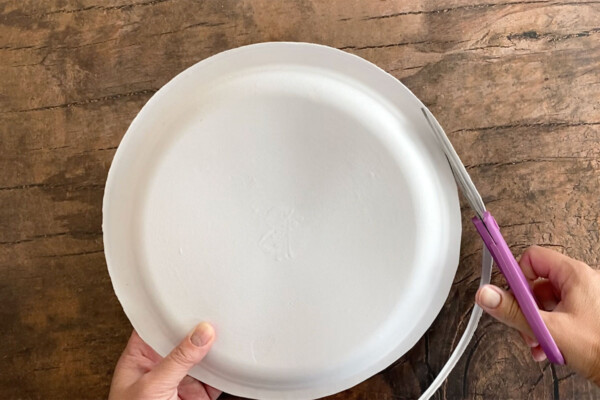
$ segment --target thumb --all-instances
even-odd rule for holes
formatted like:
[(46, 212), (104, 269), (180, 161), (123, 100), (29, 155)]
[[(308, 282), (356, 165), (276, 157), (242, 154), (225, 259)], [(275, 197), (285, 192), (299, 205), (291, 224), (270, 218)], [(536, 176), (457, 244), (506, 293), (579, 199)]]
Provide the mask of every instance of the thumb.
[(177, 388), (180, 382), (187, 374), (190, 369), (204, 358), (209, 350), (214, 340), (215, 334), (213, 327), (208, 322), (203, 322), (197, 325), (191, 333), (176, 347), (147, 374), (147, 378), (153, 387), (168, 390)]
[(520, 309), (517, 301), (511, 293), (503, 290), (493, 285), (488, 285), (481, 286), (476, 295), (476, 302), (481, 308), (497, 320), (511, 327), (516, 329), (532, 338), (535, 337), (532, 331)]

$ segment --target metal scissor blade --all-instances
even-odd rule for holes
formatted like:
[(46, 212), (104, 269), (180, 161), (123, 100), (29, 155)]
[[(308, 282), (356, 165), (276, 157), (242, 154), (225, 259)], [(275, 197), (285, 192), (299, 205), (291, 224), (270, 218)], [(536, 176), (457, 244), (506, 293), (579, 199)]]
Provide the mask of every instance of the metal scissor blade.
[(442, 147), (456, 181), (468, 202), (479, 218), (483, 220), (483, 215), (486, 209), (481, 197), (459, 157), (443, 129), (433, 115), (425, 108), (421, 109), (434, 135)]

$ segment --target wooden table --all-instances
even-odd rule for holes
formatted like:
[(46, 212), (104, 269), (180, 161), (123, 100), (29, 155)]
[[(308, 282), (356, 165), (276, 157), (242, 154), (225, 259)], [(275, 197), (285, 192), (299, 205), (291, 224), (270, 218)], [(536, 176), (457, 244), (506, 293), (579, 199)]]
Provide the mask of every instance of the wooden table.
[[(398, 78), (432, 109), (451, 137), (516, 254), (532, 243), (552, 248), (598, 267), (600, 260), (600, 2), (460, 0), (424, 1), (248, 1), (128, 0), (59, 0), (37, 1), (10, 0), (0, 3), (0, 341), (0, 396), (4, 399), (100, 399), (107, 395), (113, 367), (132, 329), (113, 292), (104, 259), (101, 228), (101, 209), (104, 183), (114, 152), (132, 119), (152, 94), (179, 72), (210, 55), (238, 46), (265, 41), (305, 41), (326, 44), (367, 58)], [(485, 316), (468, 350), (435, 398), (600, 398), (600, 390), (565, 368), (533, 362), (517, 334)], [(471, 213), (464, 205), (464, 229), (459, 270), (445, 306), (430, 330), (407, 355), (388, 369), (334, 399), (413, 399), (427, 387), (444, 363), (466, 325), (478, 284), (481, 243), (467, 220)], [(504, 284), (496, 271), (494, 282)]]

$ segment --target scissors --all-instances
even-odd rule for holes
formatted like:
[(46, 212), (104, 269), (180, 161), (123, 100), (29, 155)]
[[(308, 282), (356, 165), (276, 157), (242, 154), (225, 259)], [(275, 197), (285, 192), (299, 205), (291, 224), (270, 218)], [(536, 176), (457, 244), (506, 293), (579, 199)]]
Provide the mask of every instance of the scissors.
[(522, 311), (538, 342), (547, 356), (548, 360), (555, 364), (564, 364), (565, 360), (549, 331), (542, 319), (532, 290), (523, 273), (502, 235), (495, 219), (486, 209), (481, 197), (464, 166), (444, 131), (433, 115), (425, 107), (421, 109), (428, 123), (441, 146), (448, 161), (456, 181), (462, 192), (476, 215), (472, 220), (478, 232), (513, 292)]

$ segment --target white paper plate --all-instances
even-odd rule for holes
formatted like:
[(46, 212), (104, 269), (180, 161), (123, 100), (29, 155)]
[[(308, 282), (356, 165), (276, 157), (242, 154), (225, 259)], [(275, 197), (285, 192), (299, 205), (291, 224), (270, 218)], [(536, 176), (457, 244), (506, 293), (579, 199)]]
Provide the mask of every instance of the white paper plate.
[(302, 43), (263, 43), (220, 53), (185, 70), (156, 93), (135, 118), (117, 151), (108, 176), (103, 207), (104, 243), (109, 272), (117, 295), (137, 332), (160, 354), (165, 356), (198, 321), (211, 321), (218, 337), (206, 360), (192, 370), (191, 375), (226, 392), (253, 398), (316, 398), (344, 390), (379, 372), (408, 351), (428, 329), (447, 297), (458, 264), (461, 224), (457, 193), (452, 174), (420, 111), (422, 103), (396, 79), (362, 58), (328, 47)]

